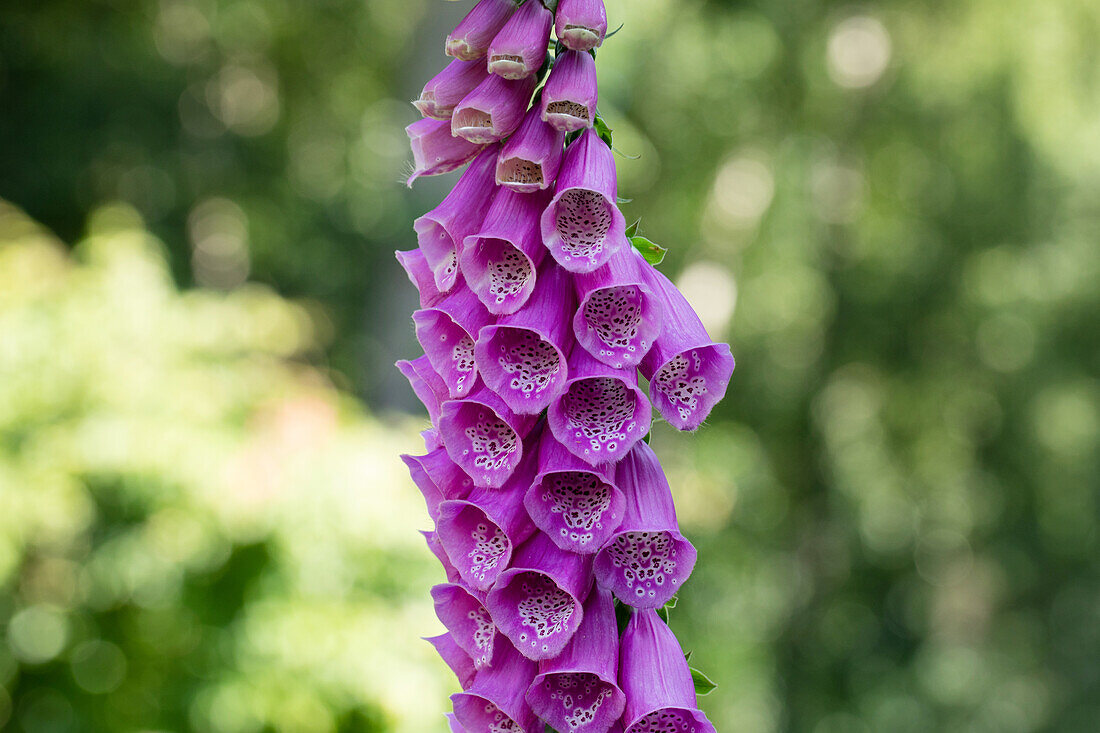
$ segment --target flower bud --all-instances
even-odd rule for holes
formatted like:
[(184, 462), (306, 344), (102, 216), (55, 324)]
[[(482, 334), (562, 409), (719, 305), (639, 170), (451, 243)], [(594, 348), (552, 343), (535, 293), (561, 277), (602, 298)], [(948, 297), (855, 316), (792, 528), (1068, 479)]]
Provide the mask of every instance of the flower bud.
[(532, 107), (515, 133), (505, 143), (497, 161), (496, 183), (519, 193), (531, 193), (549, 188), (557, 176), (564, 150), (564, 134), (543, 121), (537, 108)]
[(598, 100), (598, 92), (595, 63), (591, 55), (584, 52), (566, 51), (558, 55), (543, 90), (540, 105), (542, 119), (556, 129), (566, 133), (593, 126)]
[(451, 120), (451, 130), (454, 135), (476, 145), (500, 141), (514, 132), (521, 122), (528, 107), (536, 82), (535, 76), (514, 80), (508, 80), (494, 74), (491, 74), (455, 107)]
[(578, 51), (586, 51), (600, 46), (605, 38), (608, 26), (605, 7), (602, 0), (560, 0), (556, 13), (555, 26), (555, 33), (558, 38), (567, 48)]
[(445, 48), (447, 55), (465, 61), (471, 61), (485, 56), (490, 43), (515, 11), (516, 7), (514, 0), (480, 0), (475, 6), (459, 23), (446, 40)]
[(412, 103), (423, 116), (439, 120), (450, 120), (454, 107), (486, 78), (487, 72), (483, 63), (478, 60), (470, 61), (463, 61), (455, 59), (424, 86), (419, 98)]
[(538, 0), (526, 0), (493, 39), (488, 50), (488, 71), (507, 79), (520, 79), (535, 74), (543, 63), (546, 56), (551, 27), (553, 23), (553, 14)]

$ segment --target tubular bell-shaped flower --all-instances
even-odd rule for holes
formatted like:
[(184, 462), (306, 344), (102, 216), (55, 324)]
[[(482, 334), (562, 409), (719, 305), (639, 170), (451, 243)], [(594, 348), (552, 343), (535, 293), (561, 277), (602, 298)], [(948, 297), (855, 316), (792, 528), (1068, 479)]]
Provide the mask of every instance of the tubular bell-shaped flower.
[(427, 308), (436, 304), (445, 294), (439, 290), (435, 280), (435, 276), (422, 250), (415, 249), (407, 251), (395, 251), (395, 257), (407, 274), (409, 281), (413, 284), (417, 291), (421, 308)]
[(606, 35), (608, 24), (603, 0), (560, 0), (555, 17), (555, 34), (567, 48), (579, 51), (587, 51), (601, 45)]
[(408, 468), (412, 479), (424, 497), (428, 512), (433, 521), (438, 521), (440, 503), (450, 499), (462, 499), (469, 495), (474, 483), (451, 459), (443, 447), (439, 447), (422, 456), (401, 455), (401, 458)]
[(458, 249), (465, 237), (473, 233), (481, 225), (496, 187), (494, 169), (498, 147), (491, 146), (480, 154), (462, 175), (451, 191), (436, 208), (420, 217), (413, 223), (419, 246), (432, 270), (438, 290), (447, 293), (455, 286), (460, 275), (458, 264)]
[(636, 442), (648, 433), (651, 425), (651, 408), (648, 400), (637, 386), (637, 378), (633, 370), (617, 370), (595, 359), (582, 348), (574, 348), (569, 360), (569, 379), (564, 392), (551, 403), (548, 409), (548, 423), (556, 439), (576, 456), (593, 466), (621, 460)]
[(656, 456), (648, 444), (639, 441), (617, 468), (616, 480), (626, 499), (625, 518), (619, 528), (595, 557), (594, 572), (598, 583), (611, 590), (620, 601), (636, 608), (657, 608), (667, 602), (689, 577), (694, 567), (697, 555), (695, 548), (679, 531), (670, 487)]
[(409, 138), (414, 160), (414, 170), (405, 183), (410, 187), (420, 176), (429, 176), (447, 173), (457, 169), (477, 156), (485, 145), (452, 135), (452, 125), (445, 121), (430, 119), (421, 119), (406, 127), (406, 132)]
[(541, 245), (538, 232), (538, 221), (547, 199), (546, 193), (522, 194), (499, 187), (481, 227), (465, 239), (460, 250), (460, 265), (468, 285), (490, 312), (497, 315), (514, 313), (526, 303), (535, 287), (537, 268), (545, 257), (546, 251)]
[(694, 310), (683, 295), (668, 278), (650, 266), (645, 266), (643, 272), (661, 303), (664, 314), (664, 329), (641, 364), (641, 372), (650, 382), (650, 394), (655, 405), (665, 419), (679, 430), (695, 430), (707, 417), (714, 406), (724, 397), (735, 366), (735, 361), (728, 344), (713, 342)]
[(486, 79), (456, 105), (451, 118), (451, 133), (474, 144), (486, 144), (500, 141), (514, 132), (519, 125), (528, 107), (536, 82), (534, 75), (514, 80), (508, 80), (491, 73)]
[(519, 193), (531, 193), (549, 188), (556, 178), (563, 155), (564, 134), (543, 121), (536, 107), (532, 107), (526, 114), (519, 128), (505, 143), (498, 157), (496, 171), (496, 183)]
[(480, 670), (491, 665), (499, 634), (483, 604), (483, 599), (460, 584), (448, 583), (434, 586), (431, 591), (436, 614), (441, 623), (446, 627), (454, 642), (467, 654), (476, 670)]
[(486, 605), (498, 629), (528, 658), (539, 660), (557, 656), (576, 632), (583, 617), (582, 604), (592, 585), (591, 556), (562, 551), (544, 533), (536, 532), (514, 555), (511, 567), (500, 576), (486, 598)]
[(488, 71), (507, 79), (519, 79), (536, 74), (545, 58), (554, 16), (539, 0), (529, 0), (524, 2), (495, 36), (488, 48)]
[(598, 91), (595, 61), (589, 53), (574, 51), (565, 51), (558, 55), (542, 92), (540, 107), (541, 118), (554, 128), (563, 132), (572, 132), (593, 126), (598, 102)]
[(437, 422), (441, 403), (450, 398), (448, 387), (431, 365), (430, 361), (425, 354), (414, 360), (399, 360), (395, 365), (408, 381), (417, 397), (425, 407), (433, 424)]
[(425, 117), (440, 120), (450, 120), (455, 106), (484, 80), (487, 74), (484, 64), (479, 60), (465, 61), (455, 59), (424, 86), (419, 98), (411, 103)]
[(458, 721), (468, 733), (537, 733), (540, 729), (538, 719), (524, 699), (524, 694), (536, 672), (536, 665), (517, 651), (508, 643), (502, 642), (494, 653), (494, 662), (492, 666), (479, 672), (469, 690), (451, 696), (455, 715)]
[(448, 55), (461, 60), (470, 61), (484, 57), (492, 40), (507, 22), (516, 9), (515, 0), (480, 0), (475, 6), (459, 23), (446, 39), (445, 50)]
[(481, 386), (464, 399), (451, 400), (443, 404), (438, 427), (449, 455), (473, 480), (477, 488), (501, 488), (520, 463), (524, 452), (523, 440), (536, 422), (536, 416), (517, 415), (491, 389)]
[(634, 612), (621, 638), (619, 683), (626, 696), (626, 705), (623, 720), (627, 733), (715, 733), (715, 729), (703, 712), (699, 710), (692, 676), (683, 652), (673, 633), (653, 609)]
[(433, 646), (439, 655), (456, 676), (462, 689), (465, 690), (469, 688), (473, 681), (477, 671), (472, 659), (454, 639), (449, 631), (434, 637), (421, 637)]
[(465, 583), (479, 591), (487, 591), (508, 566), (514, 550), (535, 532), (535, 526), (522, 506), (522, 498), (533, 479), (535, 460), (531, 455), (521, 465), (502, 489), (475, 488), (465, 499), (444, 501), (439, 506), (436, 532), (441, 544)]
[(451, 397), (460, 398), (469, 394), (477, 380), (477, 370), (473, 350), (476, 336), (484, 326), (491, 324), (494, 320), (474, 294), (466, 287), (456, 289), (432, 307), (415, 311), (412, 317), (417, 338), (435, 371), (447, 386)]
[(429, 549), (442, 565), (448, 582), (453, 583), (461, 583), (461, 577), (443, 548), (438, 539), (436, 532), (432, 531), (420, 531), (424, 538)]
[(580, 304), (573, 318), (573, 330), (579, 344), (598, 360), (616, 368), (637, 367), (662, 330), (663, 313), (659, 302), (643, 279), (639, 269), (641, 258), (629, 243), (625, 243), (604, 266), (590, 273), (578, 275), (575, 280)]
[(612, 479), (614, 469), (609, 466), (596, 469), (574, 455), (547, 430), (543, 432), (540, 442), (538, 460), (538, 473), (524, 498), (524, 504), (533, 522), (562, 549), (578, 553), (595, 553), (621, 524), (624, 516), (625, 498)]
[(625, 242), (625, 221), (616, 204), (617, 190), (617, 177), (612, 151), (590, 127), (567, 148), (560, 170), (554, 197), (540, 219), (542, 239), (552, 255), (565, 269), (578, 273), (591, 272), (604, 264)]
[(616, 683), (618, 674), (618, 633), (613, 601), (610, 593), (597, 587), (592, 589), (583, 607), (583, 618), (578, 630), (559, 656), (539, 662), (539, 671), (526, 694), (526, 699), (537, 715), (556, 730), (574, 733), (606, 733), (624, 710), (625, 696)]
[(573, 345), (572, 335), (567, 327), (568, 317), (575, 305), (569, 276), (548, 259), (541, 268), (535, 288), (526, 306), (514, 314), (501, 317), (496, 324), (482, 329), (475, 344), (474, 354), (482, 378), (487, 386), (494, 391), (517, 413), (539, 414), (564, 388), (568, 373), (567, 359)]

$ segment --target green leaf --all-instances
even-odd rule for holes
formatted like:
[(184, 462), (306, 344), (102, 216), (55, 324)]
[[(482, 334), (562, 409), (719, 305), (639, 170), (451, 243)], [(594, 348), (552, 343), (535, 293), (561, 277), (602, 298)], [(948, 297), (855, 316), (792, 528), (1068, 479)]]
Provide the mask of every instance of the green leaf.
[(664, 604), (658, 611), (658, 615), (664, 620), (666, 624), (670, 622), (670, 611), (676, 606), (677, 600), (677, 596), (674, 595), (671, 599)]
[(637, 234), (640, 223), (640, 218), (627, 227), (625, 231), (625, 236), (628, 238), (632, 238)]
[(642, 439), (648, 446), (651, 442), (651, 432), (647, 432), (643, 437)]
[(649, 263), (655, 266), (659, 265), (663, 260), (667, 250), (644, 237), (640, 236), (629, 237), (631, 244), (638, 250)]
[(695, 688), (696, 694), (700, 696), (706, 696), (718, 686), (712, 681), (702, 672), (694, 668), (690, 668), (692, 678)]
[(594, 128), (597, 134), (609, 147), (613, 147), (613, 143), (612, 130), (606, 123), (601, 116), (597, 114), (595, 117)]

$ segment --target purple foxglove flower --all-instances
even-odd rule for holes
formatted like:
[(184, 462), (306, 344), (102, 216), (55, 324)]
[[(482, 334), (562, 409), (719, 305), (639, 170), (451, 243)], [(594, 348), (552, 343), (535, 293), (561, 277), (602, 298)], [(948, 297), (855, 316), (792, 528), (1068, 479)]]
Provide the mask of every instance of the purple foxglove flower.
[(494, 320), (474, 294), (465, 286), (444, 297), (435, 306), (414, 312), (412, 317), (417, 338), (433, 368), (447, 386), (451, 397), (460, 398), (469, 394), (477, 380), (477, 370), (473, 352), (475, 338), (483, 327), (491, 324)]
[(467, 653), (459, 646), (450, 633), (445, 633), (434, 637), (421, 637), (432, 645), (443, 660), (456, 676), (463, 690), (468, 689), (472, 683), (477, 671), (473, 661)]
[(423, 251), (419, 249), (405, 251), (396, 251), (394, 255), (405, 271), (409, 280), (415, 287), (418, 293), (420, 308), (427, 308), (436, 304), (445, 294), (440, 292), (435, 280), (435, 275), (427, 261)]
[(525, 506), (534, 523), (562, 549), (578, 553), (595, 553), (610, 537), (623, 521), (625, 498), (613, 480), (613, 467), (594, 468), (575, 456), (554, 437), (551, 431), (544, 431), (540, 441), (538, 461), (538, 473), (524, 498)]
[(441, 404), (449, 398), (449, 391), (445, 383), (432, 367), (428, 356), (424, 355), (414, 360), (403, 360), (396, 362), (395, 366), (407, 378), (417, 397), (425, 407), (433, 424), (437, 423)]
[(664, 312), (664, 329), (641, 364), (641, 372), (650, 382), (650, 394), (655, 405), (665, 419), (679, 430), (696, 430), (707, 417), (714, 406), (724, 397), (735, 366), (735, 361), (728, 344), (713, 342), (692, 307), (670, 280), (648, 264), (642, 270), (660, 301)]
[(436, 532), (432, 531), (420, 531), (424, 538), (429, 549), (432, 553), (440, 562), (444, 569), (448, 582), (453, 583), (461, 583), (461, 577), (443, 548), (438, 539)]
[(414, 224), (419, 246), (432, 270), (438, 291), (449, 292), (455, 285), (459, 276), (457, 248), (461, 245), (465, 237), (475, 232), (481, 226), (495, 187), (494, 169), (498, 147), (491, 146), (480, 154), (463, 174), (452, 190), (436, 208), (416, 220)]
[(501, 317), (496, 324), (482, 329), (475, 344), (474, 354), (484, 383), (494, 391), (517, 413), (539, 414), (564, 388), (568, 373), (567, 358), (572, 349), (572, 336), (567, 324), (575, 304), (569, 275), (548, 260), (539, 273), (535, 289), (526, 306), (514, 314)]
[(538, 234), (538, 220), (548, 198), (545, 193), (523, 194), (499, 187), (482, 225), (476, 232), (466, 237), (459, 251), (459, 262), (469, 288), (478, 296), (489, 312), (497, 315), (514, 313), (526, 303), (534, 288), (537, 268), (546, 255)]
[(445, 121), (422, 119), (406, 127), (413, 155), (413, 172), (408, 178), (406, 182), (410, 188), (417, 178), (447, 173), (457, 169), (471, 160), (483, 149), (484, 145), (452, 134), (452, 125)]
[(494, 74), (490, 75), (455, 107), (451, 120), (451, 133), (473, 144), (484, 144), (498, 142), (513, 133), (519, 125), (529, 105), (536, 81), (534, 76), (513, 80), (508, 80)]
[(510, 644), (501, 643), (495, 652), (493, 666), (479, 672), (469, 690), (451, 696), (455, 717), (468, 733), (541, 733), (542, 728), (537, 718), (524, 699), (524, 694), (536, 672), (536, 665), (518, 652)]
[(450, 499), (465, 499), (473, 487), (473, 481), (452, 461), (444, 448), (440, 447), (422, 456), (401, 455), (401, 458), (408, 468), (412, 478), (425, 499), (429, 515), (434, 521), (438, 521), (440, 503)]
[(605, 264), (612, 255), (626, 243), (624, 219), (616, 204), (617, 180), (612, 151), (590, 127), (567, 148), (560, 170), (554, 197), (541, 218), (541, 231), (543, 242), (553, 256), (565, 269), (578, 273), (590, 272)]
[(464, 399), (451, 400), (443, 404), (438, 427), (449, 455), (473, 480), (475, 486), (483, 488), (500, 488), (514, 472), (523, 455), (523, 440), (534, 425), (536, 416), (516, 415), (492, 390), (481, 386)]
[(501, 575), (486, 598), (486, 605), (497, 627), (524, 656), (537, 660), (558, 656), (575, 633), (583, 618), (582, 604), (592, 586), (591, 557), (561, 550), (544, 534), (537, 532), (514, 554), (512, 566)]
[(636, 608), (657, 608), (668, 602), (690, 575), (696, 562), (696, 549), (679, 531), (670, 487), (656, 456), (648, 444), (639, 441), (629, 454), (617, 467), (616, 480), (626, 499), (625, 518), (618, 530), (597, 554), (594, 563), (594, 572), (598, 582), (612, 591), (621, 602)]
[(437, 617), (444, 624), (453, 640), (469, 657), (474, 668), (479, 671), (491, 665), (497, 638), (501, 638), (488, 612), (484, 607), (482, 598), (458, 584), (447, 583), (434, 586), (431, 591)]
[(449, 724), (451, 733), (469, 733), (459, 722), (453, 713), (448, 713), (444, 715)]
[(598, 92), (595, 62), (592, 56), (586, 52), (566, 51), (558, 55), (542, 92), (540, 110), (542, 119), (559, 131), (571, 132), (591, 127), (594, 123), (598, 99)]
[(419, 98), (412, 103), (424, 117), (440, 120), (450, 120), (454, 107), (486, 78), (487, 73), (484, 63), (478, 60), (464, 61), (456, 59), (425, 84)]
[(637, 367), (661, 331), (663, 323), (663, 310), (639, 271), (640, 258), (630, 244), (625, 244), (609, 260), (606, 265), (590, 273), (578, 275), (576, 279), (579, 307), (573, 318), (573, 330), (579, 344), (598, 360), (616, 368)]
[(502, 489), (474, 488), (464, 500), (448, 500), (440, 504), (436, 531), (441, 544), (465, 583), (476, 590), (487, 591), (509, 565), (514, 549), (535, 532), (535, 527), (522, 505), (522, 498), (533, 479), (535, 460), (529, 456)]
[(549, 188), (557, 176), (564, 150), (564, 133), (555, 129), (542, 120), (537, 107), (531, 107), (517, 131), (508, 139), (498, 157), (496, 172), (496, 183), (519, 193), (531, 193)]
[(648, 433), (651, 425), (651, 405), (638, 387), (636, 374), (631, 370), (617, 370), (595, 359), (582, 348), (574, 348), (569, 360), (569, 380), (563, 393), (552, 401), (548, 409), (548, 423), (556, 439), (576, 456), (592, 466), (620, 461), (636, 442)]
[(624, 712), (625, 696), (617, 685), (619, 637), (612, 595), (598, 587), (593, 589), (583, 607), (583, 619), (575, 635), (558, 657), (541, 661), (537, 674), (526, 694), (526, 700), (537, 715), (556, 730), (574, 733), (606, 733)]
[(446, 40), (445, 50), (448, 55), (461, 60), (470, 61), (485, 56), (491, 41), (506, 23), (516, 9), (515, 0), (481, 0), (460, 22)]
[(488, 51), (488, 71), (507, 79), (520, 79), (536, 74), (545, 59), (554, 16), (540, 1), (529, 1), (523, 3), (491, 41)]
[(692, 676), (683, 652), (673, 633), (653, 609), (633, 613), (621, 639), (619, 682), (626, 696), (626, 705), (623, 720), (627, 733), (716, 733), (714, 727), (698, 707)]
[(555, 21), (555, 33), (559, 40), (568, 48), (577, 51), (587, 51), (601, 45), (606, 35), (608, 25), (603, 0), (561, 0), (558, 6)]

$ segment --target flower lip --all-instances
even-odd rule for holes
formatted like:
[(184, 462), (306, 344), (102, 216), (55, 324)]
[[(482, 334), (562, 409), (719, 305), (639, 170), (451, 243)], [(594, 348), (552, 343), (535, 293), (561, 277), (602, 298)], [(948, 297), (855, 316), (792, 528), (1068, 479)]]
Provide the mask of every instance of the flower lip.
[(409, 382), (415, 394), (424, 406), (428, 413), (430, 421), (433, 425), (438, 422), (439, 409), (443, 401), (449, 398), (449, 391), (447, 385), (432, 367), (430, 361), (425, 354), (414, 360), (400, 360), (394, 364), (402, 374)]
[(473, 661), (469, 656), (455, 641), (449, 631), (434, 637), (422, 637), (422, 639), (429, 642), (456, 676), (463, 690), (468, 689), (473, 681), (476, 671)]
[(560, 0), (555, 19), (555, 33), (565, 46), (576, 51), (587, 51), (601, 45), (606, 35), (608, 24), (603, 0)]
[(516, 415), (495, 393), (481, 385), (466, 398), (451, 400), (442, 405), (439, 427), (448, 455), (473, 479), (475, 487), (500, 488), (518, 467), (524, 454), (523, 440), (534, 425), (536, 416)]
[(542, 120), (536, 107), (532, 107), (515, 133), (505, 143), (498, 158), (496, 172), (496, 183), (519, 193), (532, 193), (549, 188), (556, 179), (563, 155), (564, 133), (555, 129)]
[(477, 382), (477, 369), (473, 354), (474, 340), (480, 329), (492, 322), (492, 317), (468, 288), (461, 288), (450, 294), (433, 307), (414, 311), (412, 318), (417, 339), (423, 349), (433, 369), (446, 385), (452, 398), (462, 398), (469, 394)]
[(417, 291), (421, 308), (428, 308), (438, 303), (445, 293), (440, 292), (435, 281), (435, 275), (431, 268), (423, 251), (419, 249), (404, 251), (395, 251), (395, 257), (406, 273), (410, 282), (414, 285)]
[(439, 561), (443, 567), (448, 582), (455, 583), (461, 582), (461, 577), (457, 570), (451, 562), (439, 541), (438, 537), (435, 531), (421, 531), (429, 550)]
[(539, 2), (524, 2), (491, 41), (488, 51), (488, 71), (508, 79), (520, 79), (534, 74), (544, 61), (554, 15)]
[(444, 448), (440, 447), (422, 456), (401, 455), (401, 459), (406, 465), (414, 482), (424, 497), (430, 518), (437, 522), (439, 517), (439, 505), (444, 501), (451, 499), (462, 499), (469, 495), (472, 488), (472, 482), (458, 466), (449, 458)]
[(446, 122), (432, 119), (421, 119), (406, 127), (413, 155), (413, 171), (405, 183), (410, 187), (418, 177), (444, 174), (456, 170), (477, 156), (484, 146), (479, 143), (451, 135), (451, 125)]
[(450, 120), (455, 105), (481, 83), (487, 74), (484, 64), (478, 61), (464, 61), (455, 59), (425, 85), (419, 98), (411, 103), (423, 116), (439, 120)]
[(483, 604), (482, 599), (459, 584), (448, 583), (434, 586), (431, 590), (436, 616), (447, 629), (453, 640), (466, 654), (475, 670), (481, 670), (492, 664), (496, 641), (500, 636)]
[(540, 117), (554, 128), (562, 132), (572, 132), (593, 126), (599, 97), (594, 60), (590, 54), (573, 51), (565, 51), (557, 57), (543, 90), (540, 105)]
[(471, 61), (485, 56), (491, 41), (509, 20), (516, 8), (514, 0), (480, 0), (447, 37), (445, 47), (447, 55), (466, 61)]
[(536, 665), (515, 650), (510, 644), (503, 642), (495, 652), (493, 665), (479, 672), (469, 690), (451, 696), (455, 716), (460, 724), (470, 733), (530, 733), (538, 730), (538, 720), (524, 699), (524, 693), (536, 673)]
[(495, 74), (489, 74), (481, 83), (455, 106), (451, 119), (451, 133), (474, 144), (486, 144), (500, 141), (514, 132), (519, 125), (527, 109), (535, 84), (535, 76), (513, 80), (505, 79)]

